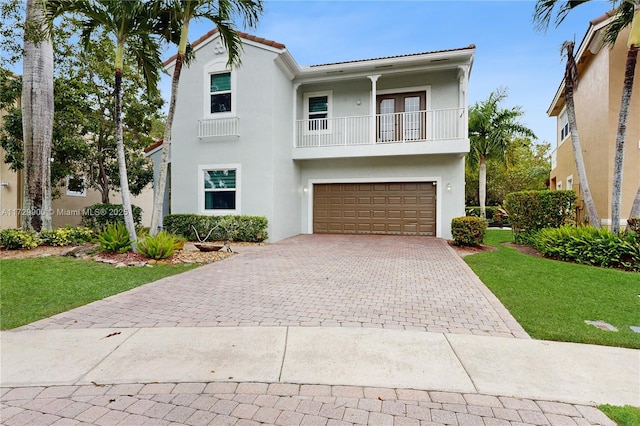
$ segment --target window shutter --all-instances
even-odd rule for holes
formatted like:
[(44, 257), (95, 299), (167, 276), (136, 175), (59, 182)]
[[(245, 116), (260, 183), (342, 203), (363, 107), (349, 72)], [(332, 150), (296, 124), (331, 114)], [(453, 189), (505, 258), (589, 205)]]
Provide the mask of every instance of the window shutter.
[(210, 81), (210, 88), (212, 93), (215, 92), (231, 91), (231, 77), (230, 73), (223, 73), (221, 74), (212, 74)]
[(322, 112), (328, 112), (328, 96), (321, 96), (319, 97), (313, 97), (309, 98), (309, 113)]

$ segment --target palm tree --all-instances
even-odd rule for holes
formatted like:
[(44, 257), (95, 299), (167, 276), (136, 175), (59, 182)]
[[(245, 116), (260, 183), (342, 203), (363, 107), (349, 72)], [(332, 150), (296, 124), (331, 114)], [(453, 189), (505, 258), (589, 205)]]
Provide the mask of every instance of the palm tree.
[(52, 229), (51, 205), (50, 163), (52, 140), (54, 104), (53, 97), (53, 46), (46, 28), (46, 22), (41, 2), (37, 0), (27, 0), (24, 33), (24, 42), (22, 100), (23, 141), (24, 159), (24, 182), (22, 228), (33, 230)]
[[(621, 205), (625, 141), (629, 107), (633, 86), (634, 76), (638, 53), (640, 49), (640, 0), (613, 0), (612, 2), (617, 9), (614, 19), (609, 25), (606, 32), (605, 41), (609, 45), (613, 46), (621, 30), (627, 26), (631, 25), (625, 69), (625, 73), (617, 131), (614, 160), (611, 213), (611, 229), (614, 233), (619, 231), (620, 223), (620, 209)], [(555, 23), (557, 27), (574, 8), (588, 1), (584, 0), (577, 1), (573, 0), (564, 1), (554, 0), (538, 0), (535, 7), (534, 20), (540, 29), (546, 29), (554, 12), (556, 16)]]
[(491, 157), (500, 159), (504, 161), (506, 151), (514, 137), (519, 136), (536, 137), (532, 130), (517, 121), (524, 114), (519, 107), (505, 109), (500, 107), (500, 103), (508, 96), (505, 88), (500, 88), (496, 91), (491, 93), (486, 101), (474, 105), (469, 112), (469, 130), (471, 146), (469, 160), (479, 165), (479, 200), (482, 218), (486, 218), (486, 160)]
[(161, 158), (157, 180), (155, 184), (154, 201), (150, 230), (151, 235), (155, 235), (160, 229), (160, 222), (162, 214), (168, 168), (172, 125), (174, 117), (180, 77), (183, 64), (186, 58), (188, 41), (188, 33), (191, 20), (200, 19), (207, 19), (214, 23), (228, 52), (228, 66), (240, 65), (241, 39), (235, 30), (232, 18), (237, 14), (243, 19), (245, 26), (254, 27), (263, 10), (261, 0), (229, 0), (225, 1), (205, 0), (167, 0), (163, 7), (162, 18), (157, 31), (169, 41), (177, 42), (178, 47), (172, 79), (171, 94), (168, 113), (165, 125)]
[(570, 41), (566, 41), (562, 46), (561, 52), (566, 52), (567, 60), (564, 79), (565, 87), (565, 101), (573, 152), (577, 172), (581, 190), (590, 224), (595, 227), (600, 228), (601, 226), (600, 221), (590, 189), (580, 143), (575, 112), (574, 95), (575, 90), (578, 84), (578, 74), (577, 65), (573, 54), (574, 42)]
[(49, 0), (51, 10), (55, 10), (59, 13), (68, 12), (82, 16), (83, 21), (82, 42), (87, 47), (92, 34), (97, 31), (102, 31), (114, 37), (116, 43), (114, 71), (115, 77), (114, 93), (115, 102), (116, 144), (122, 200), (125, 223), (131, 239), (135, 243), (137, 239), (132, 212), (123, 138), (122, 99), (122, 74), (125, 53), (133, 56), (141, 68), (146, 81), (147, 90), (157, 93), (157, 85), (161, 64), (159, 43), (154, 34), (159, 12), (158, 3), (145, 2), (138, 0), (119, 1), (107, 0)]

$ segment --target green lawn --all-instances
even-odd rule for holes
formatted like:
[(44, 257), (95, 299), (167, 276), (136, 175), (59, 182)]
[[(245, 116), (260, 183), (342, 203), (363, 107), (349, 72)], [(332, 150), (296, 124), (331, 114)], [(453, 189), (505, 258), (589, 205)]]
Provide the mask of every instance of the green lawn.
[(196, 265), (155, 265), (151, 267), (138, 267), (116, 268), (112, 265), (54, 256), (44, 258), (0, 260), (0, 329), (10, 329), (128, 290), (150, 282), (194, 268)]
[[(511, 230), (489, 230), (484, 243), (498, 247), (497, 251), (467, 256), (465, 260), (480, 278), (500, 300), (517, 320), (533, 338), (624, 347), (640, 349), (640, 334), (632, 332), (628, 326), (640, 326), (640, 274), (550, 260), (523, 254), (500, 243), (512, 240)], [(619, 328), (618, 332), (605, 331), (586, 324), (584, 320), (602, 320)]]
[(602, 411), (610, 418), (616, 422), (618, 426), (636, 426), (640, 425), (640, 408), (628, 405), (622, 406), (604, 405), (597, 407)]

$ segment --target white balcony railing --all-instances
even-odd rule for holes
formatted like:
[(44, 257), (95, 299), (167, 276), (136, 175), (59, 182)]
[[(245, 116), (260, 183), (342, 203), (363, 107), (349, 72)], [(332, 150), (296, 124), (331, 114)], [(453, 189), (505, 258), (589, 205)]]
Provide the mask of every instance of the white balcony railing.
[[(430, 110), (411, 112), (387, 114), (379, 114), (374, 117), (368, 116), (339, 117), (335, 118), (306, 120), (298, 120), (296, 124), (296, 148), (364, 145), (371, 144), (406, 143), (464, 138), (464, 108), (452, 108), (452, 109)], [(371, 132), (376, 132), (373, 138)]]
[(223, 118), (209, 119), (198, 120), (198, 137), (203, 138), (225, 136), (239, 136), (238, 129), (239, 119), (236, 117), (227, 117)]

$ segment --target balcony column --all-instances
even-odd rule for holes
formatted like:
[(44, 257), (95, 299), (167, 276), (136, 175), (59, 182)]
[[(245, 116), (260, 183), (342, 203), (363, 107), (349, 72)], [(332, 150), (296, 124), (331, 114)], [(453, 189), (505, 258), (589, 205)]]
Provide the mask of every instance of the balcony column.
[(459, 106), (463, 111), (462, 116), (460, 117), (462, 121), (460, 125), (459, 125), (461, 133), (458, 137), (464, 138), (468, 138), (468, 89), (469, 65), (462, 65), (458, 67), (459, 89)]
[(294, 83), (293, 87), (292, 102), (293, 107), (292, 112), (293, 133), (292, 142), (294, 148), (298, 146), (298, 127), (299, 127), (297, 119), (297, 109), (298, 89), (301, 85), (301, 83)]
[(377, 88), (377, 80), (382, 75), (371, 75), (367, 77), (372, 81), (371, 97), (370, 104), (370, 142), (375, 145), (376, 142), (376, 110)]

